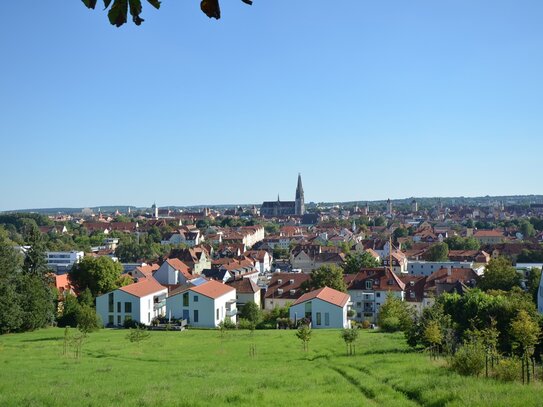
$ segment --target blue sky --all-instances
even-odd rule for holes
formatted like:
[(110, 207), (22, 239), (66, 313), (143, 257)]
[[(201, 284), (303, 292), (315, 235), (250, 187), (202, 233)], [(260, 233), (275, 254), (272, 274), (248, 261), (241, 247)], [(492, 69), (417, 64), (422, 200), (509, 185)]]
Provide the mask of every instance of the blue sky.
[(222, 0), (222, 20), (210, 20), (199, 11), (199, 0), (164, 0), (160, 12), (144, 4), (143, 26), (111, 27), (103, 10), (88, 11), (80, 1), (0, 1), (0, 147), (0, 209), (109, 205), (179, 205), (231, 203), (255, 203), (280, 197), (293, 200), (298, 172), (302, 172), (306, 201), (368, 200), (420, 196), (469, 196), (543, 193), (540, 171), (543, 146), (543, 2), (536, 0), (375, 1), (255, 0), (252, 7), (235, 0)]

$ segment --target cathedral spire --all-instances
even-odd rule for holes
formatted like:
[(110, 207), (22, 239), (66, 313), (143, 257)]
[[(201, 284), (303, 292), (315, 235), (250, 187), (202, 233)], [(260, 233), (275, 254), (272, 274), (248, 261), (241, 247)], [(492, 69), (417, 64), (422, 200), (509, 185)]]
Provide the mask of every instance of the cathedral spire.
[(301, 176), (300, 172), (298, 175), (298, 179), (295, 198), (295, 214), (300, 216), (305, 214), (305, 205), (304, 194), (301, 177)]

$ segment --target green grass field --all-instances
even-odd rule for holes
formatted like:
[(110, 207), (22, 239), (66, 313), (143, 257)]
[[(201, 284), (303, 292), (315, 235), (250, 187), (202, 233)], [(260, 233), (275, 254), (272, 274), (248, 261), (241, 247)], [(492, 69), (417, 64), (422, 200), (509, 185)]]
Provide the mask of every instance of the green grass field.
[[(358, 341), (356, 357), (345, 357), (345, 346), (337, 330), (314, 331), (309, 352), (304, 353), (294, 331), (234, 331), (227, 332), (222, 338), (218, 331), (191, 330), (183, 332), (152, 332), (149, 339), (138, 344), (128, 342), (125, 330), (103, 330), (90, 334), (83, 346), (82, 359), (63, 355), (63, 330), (53, 328), (31, 333), (0, 336), (0, 406), (106, 406), (197, 406), (201, 405), (346, 406), (384, 405), (393, 406), (543, 406), (543, 387), (538, 383), (528, 386), (517, 383), (505, 384), (492, 379), (464, 377), (451, 373), (444, 365), (444, 361), (430, 361), (428, 355), (410, 351), (401, 334), (390, 335), (363, 330)], [(256, 357), (250, 357), (250, 344), (256, 344)]]

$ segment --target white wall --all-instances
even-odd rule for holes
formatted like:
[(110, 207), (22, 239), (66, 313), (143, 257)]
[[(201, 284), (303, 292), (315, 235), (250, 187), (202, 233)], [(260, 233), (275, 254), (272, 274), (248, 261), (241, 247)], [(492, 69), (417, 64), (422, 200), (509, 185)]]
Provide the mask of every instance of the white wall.
[[(189, 316), (189, 325), (196, 327), (200, 327), (215, 328), (225, 319), (227, 310), (226, 302), (230, 300), (234, 302), (231, 306), (231, 309), (236, 309), (235, 303), (236, 299), (236, 291), (234, 290), (216, 299), (212, 299), (201, 294), (194, 292), (191, 290), (187, 290), (189, 297), (188, 307), (183, 306), (183, 293), (178, 294), (168, 298), (166, 301), (166, 315), (170, 317), (170, 311), (172, 318), (178, 319), (183, 318), (183, 310), (188, 310)], [(194, 310), (198, 310), (198, 322), (194, 321)], [(236, 322), (236, 315), (229, 317), (234, 322)], [(217, 308), (220, 311), (217, 319)], [(197, 301), (194, 300), (197, 296)]]
[[(309, 301), (312, 303), (312, 328), (318, 329), (325, 328), (350, 328), (350, 321), (347, 316), (347, 310), (348, 306), (347, 304), (342, 308), (319, 299), (317, 298)], [(290, 318), (299, 320), (305, 317), (305, 305), (308, 301), (304, 302), (290, 307)], [(317, 313), (321, 313), (321, 325), (317, 325)], [(325, 314), (329, 313), (329, 326), (325, 325)]]
[[(97, 297), (96, 302), (96, 308), (97, 314), (101, 317), (103, 325), (106, 326), (111, 322), (110, 316), (113, 317), (113, 326), (123, 325), (125, 320), (128, 318), (144, 324), (149, 325), (152, 319), (157, 316), (164, 315), (164, 309), (154, 310), (154, 296), (167, 296), (167, 288), (144, 297), (140, 298), (127, 293), (121, 290), (117, 290), (113, 291), (113, 312), (109, 313), (109, 293)], [(132, 303), (132, 308), (131, 312), (125, 312), (125, 303)], [(120, 302), (120, 313), (118, 306)]]

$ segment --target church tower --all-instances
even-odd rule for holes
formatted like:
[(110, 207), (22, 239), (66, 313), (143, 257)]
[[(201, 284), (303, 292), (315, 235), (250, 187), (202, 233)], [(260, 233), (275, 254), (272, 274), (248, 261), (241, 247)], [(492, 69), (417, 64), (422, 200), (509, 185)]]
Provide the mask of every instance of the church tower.
[(304, 193), (302, 185), (301, 174), (299, 174), (298, 177), (295, 199), (295, 215), (299, 215), (300, 216), (305, 214), (305, 210)]

